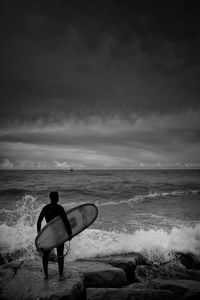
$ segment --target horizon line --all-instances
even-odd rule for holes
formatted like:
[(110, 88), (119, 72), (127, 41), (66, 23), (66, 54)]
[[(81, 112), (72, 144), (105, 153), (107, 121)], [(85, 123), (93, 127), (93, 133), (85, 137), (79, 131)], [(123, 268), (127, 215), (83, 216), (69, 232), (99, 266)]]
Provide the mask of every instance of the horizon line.
[(36, 169), (26, 169), (18, 168), (20, 169), (14, 168), (6, 169), (0, 168), (0, 171), (71, 171), (69, 172), (78, 171), (135, 171), (156, 170), (156, 171), (161, 170), (200, 170), (200, 168), (199, 167), (187, 168), (186, 167), (180, 168), (175, 168), (171, 167), (173, 168), (107, 168), (86, 168), (88, 169), (81, 168), (83, 169), (77, 168), (78, 169), (74, 168), (64, 169), (65, 168), (60, 169), (56, 168), (44, 169), (34, 168)]

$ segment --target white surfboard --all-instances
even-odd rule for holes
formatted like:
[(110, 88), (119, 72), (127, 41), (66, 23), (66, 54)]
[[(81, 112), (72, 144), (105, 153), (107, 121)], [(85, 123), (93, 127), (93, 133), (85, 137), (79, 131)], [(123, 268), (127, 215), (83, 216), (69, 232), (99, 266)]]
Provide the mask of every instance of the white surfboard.
[[(62, 244), (67, 241), (69, 237), (62, 219), (60, 216), (58, 216), (45, 225), (36, 237), (35, 242), (36, 248), (39, 249), (49, 250), (58, 246)], [(71, 226), (72, 232), (72, 237), (76, 236), (79, 233), (85, 229), (89, 226), (96, 220), (98, 213), (98, 209), (94, 204), (90, 203), (86, 203), (78, 206), (66, 212), (68, 218)]]

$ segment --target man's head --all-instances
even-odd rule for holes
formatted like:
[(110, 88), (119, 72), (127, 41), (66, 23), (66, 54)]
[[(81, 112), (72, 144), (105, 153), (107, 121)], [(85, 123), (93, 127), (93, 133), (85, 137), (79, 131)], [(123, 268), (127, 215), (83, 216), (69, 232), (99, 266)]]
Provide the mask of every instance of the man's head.
[(51, 202), (51, 203), (56, 204), (59, 200), (59, 195), (57, 191), (52, 191), (52, 193), (51, 191), (49, 195)]

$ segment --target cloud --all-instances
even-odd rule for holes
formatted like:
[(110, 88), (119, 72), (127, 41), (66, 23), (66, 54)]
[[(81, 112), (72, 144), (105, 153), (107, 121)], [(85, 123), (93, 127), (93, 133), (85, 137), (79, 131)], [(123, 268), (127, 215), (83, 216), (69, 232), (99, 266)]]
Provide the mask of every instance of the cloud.
[(200, 111), (189, 111), (184, 113), (166, 115), (162, 116), (153, 115), (141, 117), (133, 116), (132, 120), (123, 120), (118, 117), (108, 120), (100, 118), (92, 118), (87, 122), (80, 120), (72, 119), (67, 121), (62, 125), (56, 125), (26, 127), (24, 126), (13, 128), (0, 130), (0, 138), (1, 158), (13, 160), (17, 159), (37, 162), (42, 160), (50, 168), (66, 168), (70, 167), (85, 168), (132, 168), (152, 166), (153, 167), (179, 167), (178, 162), (182, 166), (189, 162), (195, 165), (199, 163), (200, 138), (199, 123)]
[(59, 168), (69, 168), (70, 166), (66, 161), (62, 162), (56, 161), (54, 161), (56, 167)]
[(97, 144), (120, 145), (120, 143), (127, 144), (133, 143), (135, 145), (140, 144), (152, 146), (164, 146), (170, 142), (189, 142), (192, 144), (199, 143), (200, 134), (199, 129), (199, 123), (200, 111), (189, 111), (185, 112), (164, 115), (150, 114), (152, 115), (142, 116), (132, 115), (132, 118), (125, 120), (120, 118), (120, 116), (115, 116), (109, 119), (92, 117), (84, 121), (72, 118), (67, 120), (62, 124), (53, 124), (48, 125), (37, 123), (32, 126), (28, 126), (22, 125), (10, 128), (0, 129), (0, 140), (6, 142), (16, 142), (46, 145), (63, 145), (70, 146), (74, 145), (91, 146)]
[(52, 168), (52, 165), (46, 162), (42, 161), (29, 160), (25, 160), (17, 158), (16, 160), (15, 156), (13, 159), (3, 159), (1, 164), (0, 165), (0, 169), (6, 170), (11, 169), (15, 170), (16, 169), (47, 169)]
[[(29, 49), (23, 54), (14, 44), (15, 53), (10, 54), (7, 70), (12, 70), (9, 74), (4, 74), (3, 99), (3, 104), (1, 112), (1, 127), (17, 123), (27, 123), (32, 124), (39, 121), (45, 123), (61, 123), (72, 116), (84, 120), (93, 116), (105, 116), (109, 118), (116, 114), (125, 119), (129, 118), (134, 112), (141, 115), (148, 114), (164, 114), (200, 108), (199, 96), (200, 90), (198, 82), (199, 76), (199, 63), (195, 66), (187, 66), (185, 62), (187, 58), (178, 63), (179, 58), (174, 57), (175, 63), (169, 60), (166, 54), (161, 57), (158, 55), (154, 58), (138, 49), (134, 55), (134, 49), (130, 49), (130, 54), (120, 57), (116, 60), (111, 57), (108, 64), (100, 60), (98, 51), (94, 51), (90, 56), (80, 53), (75, 50), (71, 54), (67, 49), (64, 54), (60, 48), (53, 52), (47, 49), (41, 54), (39, 50), (41, 46), (38, 42), (38, 52), (33, 53)], [(11, 65), (15, 65), (14, 71)]]
[[(90, 10), (85, 7), (70, 4), (62, 7), (60, 1), (54, 8), (51, 4), (48, 12), (42, 8), (44, 4), (30, 5), (24, 10), (19, 6), (19, 19), (14, 19), (19, 26), (12, 26), (11, 17), (8, 26), (12, 34), (5, 32), (3, 36), (4, 50), (0, 50), (3, 58), (4, 67), (1, 71), (2, 84), (1, 88), (2, 102), (0, 117), (0, 127), (14, 126), (19, 123), (32, 124), (40, 121), (45, 124), (62, 123), (71, 117), (84, 120), (94, 115), (100, 117), (118, 115), (122, 118), (127, 119), (134, 113), (142, 115), (151, 114), (166, 114), (200, 108), (199, 96), (200, 92), (199, 80), (200, 76), (199, 45), (199, 24), (195, 17), (187, 16), (189, 21), (185, 24), (183, 16), (179, 17), (180, 11), (174, 14), (168, 9), (165, 16), (163, 8), (159, 14), (158, 8), (151, 8), (146, 4), (144, 11), (136, 7), (134, 12), (125, 5), (121, 6), (113, 3), (97, 5), (91, 3)], [(194, 33), (189, 37), (185, 36), (182, 40), (178, 33), (183, 34), (190, 31)], [(170, 12), (171, 22), (167, 19)], [(57, 19), (56, 14), (62, 16)], [(162, 12), (163, 19), (159, 17)]]
[(14, 165), (9, 159), (3, 159), (2, 163), (0, 165), (1, 168), (4, 169), (11, 169), (15, 166)]
[(68, 168), (82, 169), (87, 168), (87, 166), (80, 162), (77, 162), (74, 160), (69, 163), (65, 161), (61, 162), (57, 161), (52, 162), (55, 164), (55, 168), (58, 169), (56, 168), (61, 169), (70, 169)]

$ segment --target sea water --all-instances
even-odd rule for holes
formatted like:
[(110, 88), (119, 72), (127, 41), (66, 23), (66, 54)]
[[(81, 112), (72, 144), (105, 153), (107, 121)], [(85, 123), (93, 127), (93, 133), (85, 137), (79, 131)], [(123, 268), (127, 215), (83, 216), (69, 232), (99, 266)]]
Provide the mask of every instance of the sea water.
[[(60, 196), (60, 203), (67, 210), (86, 202), (94, 203), (98, 208), (99, 213), (95, 222), (87, 229), (72, 239), (67, 259), (71, 261), (81, 258), (87, 258), (115, 254), (123, 254), (138, 251), (153, 261), (167, 261), (173, 256), (174, 251), (189, 252), (200, 255), (200, 170), (87, 170), (76, 170), (72, 172), (67, 170), (35, 171), (24, 171), (0, 170), (0, 177), (1, 186), (0, 191), (0, 254), (15, 254), (15, 258), (28, 257), (34, 258), (37, 254), (34, 243), (36, 235), (36, 225), (39, 214), (43, 206), (49, 202), (49, 193), (54, 190), (58, 191)], [(44, 220), (42, 226), (46, 225)]]

